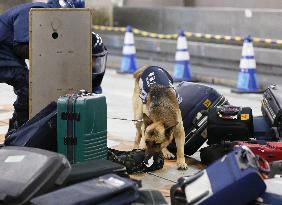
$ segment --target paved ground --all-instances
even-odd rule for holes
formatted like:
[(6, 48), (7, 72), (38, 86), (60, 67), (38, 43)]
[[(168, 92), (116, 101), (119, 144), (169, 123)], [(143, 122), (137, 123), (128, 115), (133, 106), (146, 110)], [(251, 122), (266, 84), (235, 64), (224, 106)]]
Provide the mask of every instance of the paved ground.
[[(104, 93), (107, 98), (108, 112), (108, 137), (109, 135), (108, 145), (117, 149), (126, 150), (131, 150), (134, 139), (135, 131), (133, 122), (129, 121), (125, 121), (110, 119), (116, 117), (129, 119), (133, 119), (131, 102), (131, 98), (133, 89), (134, 81), (132, 75), (125, 75), (117, 74), (115, 70), (109, 69), (107, 72), (104, 79), (103, 84)], [(199, 154), (198, 152), (190, 158), (186, 158), (190, 168), (186, 171), (180, 171), (176, 170), (175, 161), (166, 161), (165, 166), (162, 170), (157, 171), (152, 174), (136, 175), (133, 177), (142, 179), (144, 188), (152, 188), (161, 190), (169, 201), (169, 187), (181, 176), (190, 175), (196, 173), (203, 167), (198, 160), (199, 160)], [(228, 99), (231, 104), (242, 106), (249, 106), (253, 108), (254, 115), (260, 115), (260, 101), (262, 97), (261, 95), (253, 94), (248, 94), (240, 95), (230, 92), (230, 88), (221, 86), (211, 85), (214, 87)], [(15, 96), (11, 87), (4, 84), (0, 84), (0, 136), (6, 133), (8, 120), (12, 114), (12, 104), (15, 100)]]

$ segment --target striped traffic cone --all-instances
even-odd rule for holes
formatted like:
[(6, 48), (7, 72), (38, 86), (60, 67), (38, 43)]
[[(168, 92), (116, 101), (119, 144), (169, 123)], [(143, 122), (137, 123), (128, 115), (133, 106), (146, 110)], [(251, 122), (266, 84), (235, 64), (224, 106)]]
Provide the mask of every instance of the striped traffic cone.
[(190, 56), (188, 51), (188, 47), (186, 37), (184, 31), (181, 31), (178, 36), (177, 43), (177, 47), (175, 57), (174, 73), (173, 77), (175, 81), (191, 81), (190, 66)]
[(122, 54), (123, 55), (122, 57), (121, 68), (119, 72), (120, 73), (133, 73), (137, 70), (136, 57), (136, 49), (134, 43), (134, 37), (131, 26), (127, 26), (127, 27), (124, 39), (124, 44)]
[(236, 88), (231, 90), (232, 92), (241, 93), (260, 93), (264, 90), (260, 90), (256, 79), (256, 63), (254, 55), (254, 50), (251, 36), (249, 34), (244, 40), (242, 51), (242, 56), (240, 62), (240, 72), (238, 76), (237, 86)]

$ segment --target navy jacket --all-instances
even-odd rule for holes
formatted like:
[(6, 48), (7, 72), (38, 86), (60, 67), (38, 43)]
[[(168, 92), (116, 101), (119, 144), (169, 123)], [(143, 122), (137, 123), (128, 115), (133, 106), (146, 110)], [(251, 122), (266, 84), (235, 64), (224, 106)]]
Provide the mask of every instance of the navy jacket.
[(39, 2), (34, 2), (36, 3), (31, 3), (21, 4), (17, 6), (11, 8), (0, 14), (0, 67), (19, 67), (26, 66), (25, 59), (21, 58), (15, 54), (13, 50), (15, 45), (23, 44), (27, 44), (29, 41), (29, 12), (31, 8), (55, 8), (59, 6), (55, 4)]

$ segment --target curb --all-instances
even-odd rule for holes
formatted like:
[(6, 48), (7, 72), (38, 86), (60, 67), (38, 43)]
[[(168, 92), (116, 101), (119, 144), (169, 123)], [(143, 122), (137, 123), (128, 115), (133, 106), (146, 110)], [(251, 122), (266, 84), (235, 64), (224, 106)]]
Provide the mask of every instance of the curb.
[[(235, 88), (237, 84), (237, 82), (236, 80), (220, 78), (209, 76), (205, 75), (193, 74), (193, 78), (192, 76), (193, 81), (203, 83), (219, 85), (226, 86), (231, 88)], [(107, 68), (110, 69), (116, 70), (118, 73), (120, 65), (120, 64), (115, 63), (111, 62), (107, 62)], [(263, 90), (264, 90), (269, 86), (265, 83), (259, 83), (260, 88)]]

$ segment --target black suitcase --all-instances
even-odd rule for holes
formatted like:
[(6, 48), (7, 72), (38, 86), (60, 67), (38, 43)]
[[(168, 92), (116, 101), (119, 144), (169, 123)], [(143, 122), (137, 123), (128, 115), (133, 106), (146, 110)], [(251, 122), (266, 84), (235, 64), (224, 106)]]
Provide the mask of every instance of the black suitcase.
[(139, 186), (138, 182), (127, 178), (120, 177), (114, 174), (108, 174), (100, 177), (76, 184), (51, 192), (35, 198), (31, 200), (31, 204), (36, 205), (52, 205), (56, 204), (63, 205), (101, 205), (123, 205), (130, 204), (135, 201), (139, 198), (138, 188)]
[(214, 144), (200, 149), (200, 155), (201, 163), (205, 165), (209, 165), (215, 161), (219, 159), (225, 155), (233, 150), (233, 148), (236, 144), (237, 143), (228, 142), (224, 142), (221, 144)]
[[(176, 88), (177, 93), (178, 93), (182, 100), (180, 104), (179, 104), (182, 116), (183, 124), (185, 132), (185, 149), (184, 151), (186, 155), (191, 155), (195, 153), (204, 143), (207, 140), (205, 131), (207, 124), (207, 116), (202, 114), (201, 112), (210, 108), (221, 105), (228, 104), (228, 102), (225, 97), (220, 94), (214, 89), (208, 86), (197, 83), (185, 82), (181, 82)], [(175, 142), (173, 142), (168, 147), (171, 152), (176, 152)]]
[(263, 96), (262, 105), (261, 109), (263, 114), (270, 123), (272, 127), (277, 127), (281, 132), (282, 126), (282, 110), (281, 106), (282, 102), (282, 93), (280, 89), (276, 86), (271, 86), (264, 92)]
[(126, 167), (120, 164), (107, 160), (102, 160), (96, 159), (98, 160), (92, 160), (79, 163), (75, 164), (72, 164), (72, 169), (69, 175), (65, 181), (64, 185), (69, 185), (84, 181), (101, 176), (106, 174), (113, 173), (122, 177), (129, 177), (129, 176), (126, 170)]
[(253, 122), (252, 109), (249, 107), (239, 107), (226, 105), (224, 106), (216, 107), (209, 109), (208, 114), (207, 132), (208, 140), (207, 144), (215, 144), (219, 143), (223, 141), (232, 141), (241, 140), (246, 141), (253, 137)]
[(71, 171), (71, 166), (65, 157), (60, 154), (35, 148), (19, 147), (11, 146), (9, 147), (3, 147), (0, 151), (0, 204), (14, 204), (12, 205), (24, 204), (30, 200), (34, 196), (45, 193), (56, 187), (56, 185), (61, 185)]

